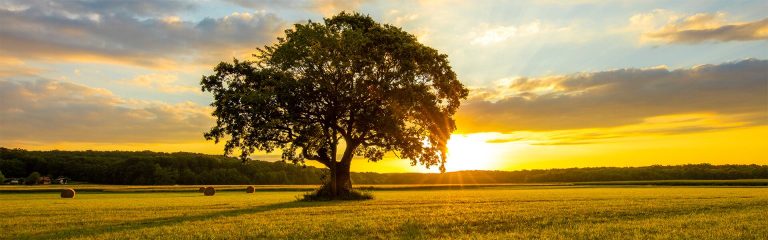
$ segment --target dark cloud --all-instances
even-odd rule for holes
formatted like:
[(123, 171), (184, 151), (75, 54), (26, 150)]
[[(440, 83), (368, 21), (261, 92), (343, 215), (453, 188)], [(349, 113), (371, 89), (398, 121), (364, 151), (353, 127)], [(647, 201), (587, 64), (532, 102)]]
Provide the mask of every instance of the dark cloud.
[[(546, 81), (555, 91), (544, 93), (534, 93), (512, 89), (485, 90), (481, 98), (474, 98), (467, 101), (457, 113), (459, 131), (466, 133), (477, 132), (548, 131), (554, 130), (611, 127), (642, 123), (644, 119), (656, 116), (692, 113), (741, 114), (745, 121), (755, 124), (764, 124), (768, 118), (768, 61), (751, 59), (738, 62), (726, 63), (718, 65), (705, 65), (687, 69), (669, 70), (664, 68), (646, 69), (624, 69), (609, 71), (577, 74), (560, 77), (538, 79), (532, 81)], [(496, 97), (497, 101), (488, 100), (494, 91), (511, 91), (517, 93), (506, 96)]]
[(255, 13), (237, 13), (221, 18), (207, 18), (197, 22), (188, 22), (173, 16), (159, 16), (163, 12), (181, 11), (191, 7), (181, 3), (161, 1), (152, 4), (133, 1), (99, 1), (57, 2), (45, 4), (33, 0), (29, 5), (22, 1), (15, 5), (0, 5), (0, 43), (0, 54), (28, 59), (45, 59), (68, 60), (77, 59), (120, 62), (146, 66), (171, 65), (180, 59), (193, 60), (208, 58), (226, 59), (233, 56), (233, 52), (246, 49), (251, 50), (273, 40), (284, 27), (285, 22), (275, 15), (261, 12)]
[(21, 9), (30, 8), (39, 9), (50, 12), (55, 12), (75, 14), (123, 15), (147, 17), (165, 16), (181, 12), (193, 10), (198, 7), (196, 3), (191, 1), (173, 0), (151, 1), (136, 1), (132, 0), (128, 1), (102, 0), (78, 0), (56, 1), (34, 0), (7, 0), (0, 4), (0, 8), (13, 9)]
[(35, 142), (39, 143), (80, 142), (126, 143), (130, 142), (153, 143), (182, 143), (203, 141), (202, 132), (214, 123), (207, 108), (192, 103), (174, 104), (151, 102), (144, 102), (116, 97), (106, 90), (93, 88), (72, 83), (39, 78), (35, 80), (12, 80), (0, 79), (0, 144), (11, 142)]

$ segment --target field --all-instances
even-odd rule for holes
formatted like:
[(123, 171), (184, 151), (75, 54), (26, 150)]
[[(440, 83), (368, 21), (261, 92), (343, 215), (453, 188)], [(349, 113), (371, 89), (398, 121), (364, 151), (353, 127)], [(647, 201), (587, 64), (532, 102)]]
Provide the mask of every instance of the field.
[(57, 192), (48, 192), (55, 187), (0, 187), (1, 239), (152, 239), (156, 238), (195, 239), (297, 238), (386, 239), (476, 238), (505, 239), (527, 238), (546, 239), (768, 239), (768, 187), (658, 186), (584, 186), (508, 185), (457, 187), (445, 186), (434, 188), (418, 187), (374, 186), (375, 200), (343, 202), (297, 202), (296, 198), (306, 186), (291, 187), (271, 186), (263, 187), (253, 194), (244, 194), (242, 186), (220, 186), (233, 191), (220, 191), (212, 198), (193, 191), (194, 187), (129, 187), (92, 185), (79, 187), (90, 191), (80, 191), (75, 199), (60, 199)]

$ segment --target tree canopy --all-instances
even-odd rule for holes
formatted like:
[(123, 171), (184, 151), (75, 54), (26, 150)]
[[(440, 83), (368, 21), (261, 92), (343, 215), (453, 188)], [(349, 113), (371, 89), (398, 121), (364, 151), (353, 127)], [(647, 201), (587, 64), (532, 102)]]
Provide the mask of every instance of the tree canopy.
[(310, 21), (304, 24), (297, 24), (273, 45), (259, 48), (253, 60), (224, 62), (215, 67), (215, 74), (202, 77), (202, 89), (214, 95), (213, 114), (217, 119), (216, 125), (205, 134), (205, 138), (217, 141), (225, 139), (225, 151), (228, 155), (238, 150), (243, 159), (257, 150), (268, 152), (280, 149), (284, 160), (300, 163), (310, 159), (319, 162), (331, 169), (336, 187), (349, 188), (349, 167), (354, 156), (359, 156), (375, 162), (381, 160), (389, 151), (401, 158), (410, 159), (412, 165), (437, 166), (443, 171), (447, 152), (446, 144), (456, 127), (452, 116), (469, 92), (459, 81), (449, 64), (448, 56), (418, 42), (414, 36), (397, 27), (378, 23), (368, 16), (343, 12), (320, 23)]

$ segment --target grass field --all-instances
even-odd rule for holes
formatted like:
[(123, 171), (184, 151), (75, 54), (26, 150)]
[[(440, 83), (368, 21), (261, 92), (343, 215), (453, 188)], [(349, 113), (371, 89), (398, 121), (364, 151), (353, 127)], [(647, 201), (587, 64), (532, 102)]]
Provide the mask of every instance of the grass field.
[[(152, 239), (157, 238), (194, 239), (297, 238), (385, 239), (476, 238), (505, 239), (526, 238), (551, 239), (768, 239), (768, 188), (759, 187), (559, 186), (539, 186), (511, 185), (457, 189), (404, 189), (375, 190), (376, 200), (355, 202), (295, 202), (298, 191), (277, 191), (265, 189), (254, 194), (247, 194), (241, 191), (221, 191), (211, 198), (191, 191), (151, 192), (131, 192), (132, 187), (110, 187), (124, 191), (96, 192), (80, 192), (75, 199), (60, 199), (56, 192), (7, 192), (14, 187), (0, 187), (0, 229), (0, 239)], [(154, 187), (155, 191), (178, 188), (184, 187)]]

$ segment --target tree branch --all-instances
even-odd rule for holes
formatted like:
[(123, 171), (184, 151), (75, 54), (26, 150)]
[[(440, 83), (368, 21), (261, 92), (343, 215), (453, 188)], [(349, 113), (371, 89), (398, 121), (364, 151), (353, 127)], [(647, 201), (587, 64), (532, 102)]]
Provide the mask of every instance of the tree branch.
[(342, 164), (349, 164), (354, 156), (354, 151), (360, 144), (360, 142), (354, 141), (350, 141), (352, 142), (347, 142), (341, 161)]
[(309, 153), (307, 147), (302, 147), (302, 154), (305, 159), (317, 161), (325, 165), (325, 166), (330, 167), (330, 162), (318, 155), (313, 155)]

